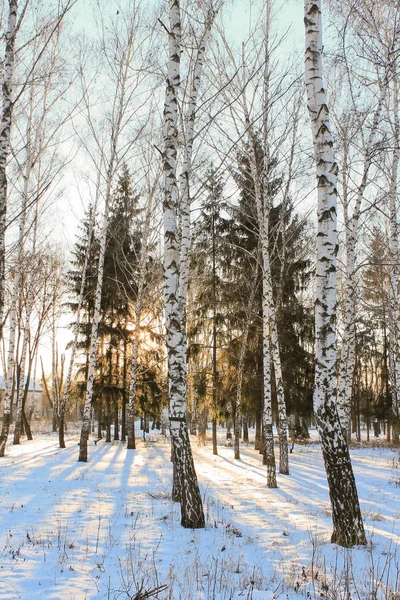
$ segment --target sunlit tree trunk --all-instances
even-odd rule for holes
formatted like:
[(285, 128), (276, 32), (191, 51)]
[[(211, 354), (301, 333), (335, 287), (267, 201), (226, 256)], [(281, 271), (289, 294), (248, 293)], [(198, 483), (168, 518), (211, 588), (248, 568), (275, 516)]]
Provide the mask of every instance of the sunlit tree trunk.
[(259, 229), (262, 270), (262, 312), (263, 334), (263, 399), (262, 420), (263, 426), (262, 430), (263, 440), (263, 463), (267, 468), (267, 485), (271, 488), (277, 488), (273, 432), (272, 397), (271, 372), (271, 326), (270, 311), (272, 291), (272, 285), (270, 273), (270, 260), (268, 240), (269, 212), (264, 210), (264, 206), (260, 177), (257, 166), (256, 143), (250, 121), (245, 95), (243, 93), (243, 105), (245, 112), (246, 125), (250, 150), (250, 167), (254, 185), (255, 199)]
[[(73, 342), (71, 350), (70, 360), (64, 390), (60, 403), (59, 434), (59, 448), (65, 448), (65, 415), (72, 379), (72, 375), (79, 338), (79, 328), (82, 309), (84, 299), (84, 295), (88, 263), (91, 251), (90, 242), (92, 238), (92, 234), (94, 227), (96, 209), (94, 208), (90, 216), (88, 235), (88, 240), (82, 273), (82, 276), (78, 301), (77, 318), (75, 325), (75, 330)], [(97, 191), (99, 188), (100, 182), (98, 176), (97, 185)], [(97, 197), (95, 206), (97, 206)]]
[[(17, 20), (18, 0), (9, 0), (8, 26), (6, 34), (6, 43), (3, 70), (2, 95), (3, 106), (1, 117), (0, 148), (0, 339), (2, 338), (4, 322), (5, 261), (5, 240), (8, 185), (6, 170), (10, 149), (13, 103), (13, 87), (15, 52), (15, 44), (17, 29)], [(4, 441), (2, 435), (0, 439), (0, 453), (2, 450)]]
[[(9, 321), (9, 343), (7, 357), (7, 374), (5, 384), (4, 411), (2, 429), (0, 436), (0, 456), (4, 456), (5, 448), (9, 432), (12, 405), (13, 387), (13, 381), (15, 370), (16, 356), (18, 353), (16, 349), (16, 341), (17, 319), (19, 300), (24, 254), (24, 244), (26, 231), (27, 205), (28, 196), (27, 191), (29, 176), (26, 176), (19, 222), (19, 230), (17, 248), (17, 253), (13, 270), (12, 290)], [(18, 418), (21, 419), (21, 405), (18, 406)], [(20, 389), (24, 387), (23, 382), (20, 381)]]
[(94, 378), (96, 363), (96, 358), (98, 339), (98, 327), (100, 318), (100, 314), (104, 269), (104, 263), (108, 225), (109, 220), (108, 217), (110, 190), (111, 192), (111, 179), (109, 170), (108, 179), (109, 179), (100, 240), (97, 281), (96, 288), (95, 303), (91, 331), (89, 354), (89, 360), (86, 387), (85, 401), (83, 415), (83, 419), (80, 438), (78, 462), (87, 462), (88, 458), (88, 442), (90, 430), (90, 426), (92, 402)]
[(347, 547), (366, 543), (365, 535), (354, 476), (347, 443), (342, 431), (336, 404), (336, 286), (337, 220), (336, 212), (337, 202), (337, 178), (338, 170), (335, 158), (332, 135), (330, 130), (329, 113), (322, 76), (322, 41), (321, 4), (320, 0), (305, 0), (305, 80), (307, 92), (307, 99), (313, 138), (317, 177), (318, 208), (316, 284), (315, 335), (316, 370), (314, 396), (314, 408), (317, 426), (320, 438), (327, 476), (332, 509), (333, 529), (332, 542)]
[(180, 178), (179, 193), (179, 214), (181, 229), (180, 249), (179, 294), (180, 309), (182, 321), (182, 330), (186, 339), (186, 311), (188, 284), (189, 268), (189, 254), (191, 245), (190, 224), (190, 211), (191, 207), (190, 188), (190, 182), (192, 166), (192, 160), (194, 137), (194, 128), (198, 97), (206, 49), (212, 26), (215, 15), (213, 8), (211, 7), (207, 15), (204, 32), (201, 39), (193, 69), (192, 81), (187, 112), (185, 116), (183, 160)]
[(15, 358), (16, 335), (17, 323), (17, 298), (19, 287), (19, 281), (15, 281), (18, 274), (14, 273), (13, 292), (10, 303), (9, 326), (9, 337), (6, 363), (7, 367), (5, 382), (5, 389), (3, 405), (3, 419), (0, 437), (0, 457), (5, 456), (5, 450), (8, 437), (11, 419), (12, 403), (13, 390), (14, 386)]
[(390, 301), (389, 330), (390, 370), (392, 405), (392, 412), (397, 420), (399, 416), (400, 392), (400, 362), (399, 339), (400, 300), (399, 247), (398, 201), (398, 173), (400, 154), (400, 135), (399, 112), (398, 81), (396, 73), (393, 78), (393, 153), (390, 178), (389, 197), (390, 231), (390, 236), (389, 245), (391, 261), (390, 278)]
[(169, 57), (164, 114), (164, 270), (165, 325), (168, 360), (168, 371), (170, 427), (172, 443), (172, 452), (174, 472), (175, 491), (179, 492), (181, 508), (181, 523), (184, 527), (193, 528), (204, 527), (205, 524), (201, 497), (194, 466), (186, 419), (186, 371), (184, 341), (179, 299), (179, 246), (177, 222), (178, 200), (177, 178), (176, 180), (178, 103), (177, 93), (180, 82), (180, 42), (181, 38), (180, 7), (178, 0), (169, 0)]
[(287, 435), (287, 417), (283, 383), (282, 365), (279, 344), (275, 305), (273, 294), (269, 246), (269, 220), (271, 208), (271, 200), (269, 192), (270, 184), (269, 178), (271, 157), (269, 148), (270, 122), (270, 51), (271, 5), (271, 0), (268, 0), (266, 8), (265, 55), (264, 78), (263, 111), (263, 142), (264, 154), (263, 177), (263, 198), (260, 198), (257, 211), (262, 242), (263, 266), (263, 289), (267, 295), (268, 311), (270, 326), (271, 357), (274, 368), (278, 413), (278, 431), (280, 451), (279, 470), (280, 474), (289, 474), (288, 442)]
[[(6, 169), (10, 148), (13, 101), (13, 86), (15, 51), (15, 42), (17, 30), (17, 20), (18, 0), (9, 0), (8, 27), (6, 34), (6, 44), (3, 71), (3, 81), (2, 85), (3, 105), (1, 121), (0, 146), (0, 340), (3, 336), (4, 316), (5, 270), (5, 241), (8, 185)], [(19, 281), (15, 281), (14, 275), (13, 289), (14, 291), (11, 299), (10, 322), (10, 330), (5, 382), (5, 389), (2, 427), (0, 435), (0, 456), (4, 456), (8, 437), (11, 417), (14, 364), (16, 320), (16, 304)]]

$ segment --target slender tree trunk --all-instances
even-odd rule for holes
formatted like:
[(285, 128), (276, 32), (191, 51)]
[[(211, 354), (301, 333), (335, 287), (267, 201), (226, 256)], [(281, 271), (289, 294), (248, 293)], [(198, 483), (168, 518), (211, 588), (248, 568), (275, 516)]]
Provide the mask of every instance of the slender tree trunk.
[(217, 385), (218, 381), (217, 362), (217, 296), (216, 267), (215, 228), (215, 205), (213, 205), (212, 224), (212, 266), (213, 280), (212, 284), (213, 296), (212, 319), (213, 317), (212, 326), (212, 403), (212, 440), (213, 454), (218, 456), (217, 437), (217, 422), (216, 422), (218, 410), (217, 399)]
[(186, 339), (186, 311), (189, 269), (189, 254), (191, 245), (190, 222), (190, 210), (191, 206), (190, 191), (190, 181), (192, 166), (192, 157), (194, 138), (194, 127), (198, 97), (205, 54), (207, 44), (210, 34), (215, 15), (213, 7), (211, 7), (207, 15), (204, 32), (198, 49), (193, 71), (193, 75), (189, 102), (187, 112), (185, 119), (186, 128), (182, 128), (184, 131), (184, 158), (180, 177), (179, 196), (179, 215), (181, 222), (180, 257), (179, 288), (179, 294), (180, 310), (182, 322), (182, 332)]
[(0, 436), (0, 457), (4, 457), (11, 421), (11, 417), (13, 393), (13, 385), (15, 366), (15, 362), (14, 358), (15, 354), (16, 330), (16, 310), (18, 286), (14, 278), (13, 294), (11, 301), (11, 306), (9, 320), (10, 328), (7, 357), (7, 373), (5, 383), (5, 389), (3, 405), (3, 417), (2, 428)]
[[(128, 359), (127, 354), (127, 345), (126, 332), (124, 338), (123, 361), (123, 378), (122, 376), (123, 382), (122, 386), (123, 388), (122, 399), (121, 422), (121, 441), (124, 442), (126, 441), (126, 418), (127, 396), (127, 363)], [(126, 325), (125, 327), (125, 333), (126, 331)]]
[(27, 194), (24, 192), (19, 224), (18, 251), (14, 267), (12, 286), (12, 292), (10, 308), (9, 326), (10, 330), (9, 335), (9, 343), (7, 357), (7, 375), (5, 385), (4, 409), (2, 430), (0, 436), (0, 456), (4, 456), (10, 425), (13, 394), (12, 391), (13, 383), (13, 379), (15, 368), (14, 364), (18, 351), (16, 351), (16, 340), (18, 301), (20, 292), (21, 278), (21, 271), (23, 267), (24, 247), (24, 242), (26, 230), (26, 218)]
[(87, 462), (88, 458), (88, 442), (90, 430), (90, 421), (91, 413), (94, 378), (98, 337), (98, 327), (100, 316), (105, 254), (108, 223), (108, 205), (111, 187), (111, 177), (109, 173), (108, 178), (109, 180), (105, 206), (100, 244), (96, 290), (94, 314), (92, 322), (89, 355), (89, 361), (87, 379), (85, 401), (79, 448), (79, 462)]
[(55, 307), (53, 303), (52, 326), (52, 334), (51, 338), (52, 342), (52, 384), (51, 393), (53, 409), (52, 422), (52, 428), (53, 432), (57, 432), (59, 423), (59, 405), (57, 391), (57, 368), (58, 358), (56, 348), (56, 326)]
[[(94, 226), (95, 216), (95, 208), (93, 208), (93, 212), (90, 216), (88, 236), (89, 243), (86, 249), (79, 295), (77, 313), (77, 319), (75, 325), (75, 330), (69, 366), (63, 395), (60, 404), (59, 440), (59, 448), (65, 448), (65, 415), (72, 379), (72, 375), (79, 338), (79, 329), (86, 282), (88, 262), (91, 250), (90, 242)], [(97, 194), (95, 206), (97, 206), (98, 194), (100, 183), (100, 173), (99, 171), (97, 182)]]
[(336, 279), (337, 223), (336, 211), (337, 199), (337, 168), (333, 147), (333, 139), (330, 131), (329, 112), (322, 77), (322, 45), (321, 4), (320, 0), (305, 0), (305, 77), (308, 105), (313, 137), (317, 177), (318, 208), (316, 294), (315, 324), (316, 346), (316, 367), (314, 397), (314, 408), (327, 476), (332, 509), (333, 529), (332, 542), (347, 547), (366, 543), (364, 529), (355, 481), (347, 443), (342, 430), (336, 406), (335, 368), (336, 364)]
[[(3, 69), (3, 82), (2, 86), (3, 106), (1, 118), (0, 149), (0, 340), (3, 336), (4, 316), (5, 270), (5, 242), (8, 183), (6, 170), (10, 149), (13, 103), (13, 88), (15, 43), (17, 30), (17, 20), (18, 0), (9, 0), (8, 27), (5, 37), (6, 41), (5, 53)], [(4, 442), (5, 429), (0, 436), (0, 455), (4, 456), (5, 440)], [(5, 411), (5, 421), (9, 419)], [(3, 419), (3, 429), (4, 427), (4, 417)]]
[[(268, 309), (268, 316), (270, 324), (270, 330), (271, 356), (274, 368), (278, 413), (278, 432), (280, 449), (279, 470), (280, 474), (289, 474), (288, 442), (287, 433), (287, 417), (284, 393), (282, 368), (279, 344), (275, 306), (273, 292), (271, 270), (271, 262), (269, 248), (269, 220), (271, 208), (271, 200), (269, 191), (270, 185), (270, 165), (271, 161), (269, 144), (270, 126), (270, 51), (271, 1), (268, 0), (266, 12), (265, 56), (264, 77), (263, 112), (263, 138), (264, 154), (263, 177), (263, 197), (259, 189), (260, 198), (256, 198), (257, 210), (262, 246), (263, 268), (263, 295), (268, 296), (262, 310)], [(254, 137), (253, 142), (254, 162), (256, 159)]]
[[(190, 224), (190, 209), (191, 205), (190, 192), (190, 181), (192, 166), (192, 157), (194, 138), (194, 127), (198, 96), (206, 49), (215, 15), (214, 9), (211, 5), (207, 15), (204, 32), (199, 45), (194, 66), (189, 102), (185, 122), (186, 128), (182, 128), (184, 132), (184, 157), (180, 179), (179, 210), (179, 215), (181, 223), (181, 229), (179, 257), (178, 299), (181, 324), (181, 332), (183, 336), (183, 346), (185, 353), (184, 359), (186, 364), (186, 350), (187, 346), (186, 331), (186, 315), (189, 269), (189, 254), (191, 245)], [(217, 455), (216, 432), (217, 428), (213, 427), (213, 453)]]
[(391, 261), (390, 282), (389, 341), (390, 373), (392, 403), (391, 408), (396, 423), (400, 415), (399, 411), (400, 405), (400, 361), (399, 338), (400, 299), (399, 248), (398, 200), (397, 196), (398, 180), (398, 172), (400, 156), (400, 134), (398, 88), (398, 80), (396, 75), (393, 76), (393, 110), (394, 122), (393, 129), (394, 137), (393, 144), (394, 148), (393, 152), (389, 194), (390, 232), (390, 240), (389, 245)]
[(237, 389), (234, 414), (234, 456), (238, 461), (240, 458), (240, 448), (241, 426), (241, 404), (242, 388), (244, 365), (245, 357), (246, 353), (248, 336), (250, 327), (255, 295), (257, 287), (257, 279), (256, 274), (258, 270), (258, 264), (256, 260), (255, 267), (255, 273), (251, 278), (252, 286), (246, 312), (246, 318), (243, 331), (238, 364)]
[[(25, 394), (25, 369), (26, 365), (27, 343), (27, 332), (25, 328), (23, 341), (21, 357), (20, 364), (20, 379), (17, 397), (14, 414), (14, 418), (15, 422), (14, 427), (14, 432), (13, 445), (20, 445), (20, 439), (22, 423), (23, 402)], [(29, 377), (26, 383), (27, 383), (29, 390)]]
[(205, 525), (202, 502), (194, 465), (186, 421), (186, 371), (184, 341), (179, 301), (179, 258), (177, 220), (178, 203), (176, 174), (178, 102), (177, 93), (180, 81), (180, 41), (181, 35), (179, 0), (170, 0), (169, 17), (170, 21), (169, 42), (169, 58), (164, 115), (164, 265), (165, 324), (168, 359), (168, 369), (170, 412), (170, 422), (173, 462), (175, 474), (174, 483), (179, 482), (181, 510), (181, 523), (186, 528), (201, 528)]
[(259, 174), (257, 168), (256, 145), (245, 98), (243, 94), (243, 100), (245, 112), (246, 124), (251, 152), (250, 166), (255, 190), (255, 198), (260, 235), (260, 243), (262, 262), (262, 312), (263, 334), (263, 386), (264, 394), (262, 418), (263, 426), (263, 464), (267, 466), (267, 485), (271, 488), (277, 488), (276, 475), (276, 467), (274, 449), (272, 403), (271, 368), (271, 302), (273, 306), (272, 287), (270, 272), (270, 262), (268, 238), (269, 222), (269, 209), (264, 204)]

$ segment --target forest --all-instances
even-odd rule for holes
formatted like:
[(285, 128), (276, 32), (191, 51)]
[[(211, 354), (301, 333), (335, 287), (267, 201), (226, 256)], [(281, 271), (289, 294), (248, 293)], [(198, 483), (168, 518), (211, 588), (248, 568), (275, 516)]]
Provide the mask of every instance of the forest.
[(0, 4), (2, 101), (0, 148), (0, 486), (1, 553), (0, 578), (8, 582), (0, 598), (215, 599), (313, 598), (395, 600), (400, 598), (399, 512), (400, 466), (400, 248), (398, 181), (400, 153), (400, 6), (397, 0), (286, 0), (5, 0)]

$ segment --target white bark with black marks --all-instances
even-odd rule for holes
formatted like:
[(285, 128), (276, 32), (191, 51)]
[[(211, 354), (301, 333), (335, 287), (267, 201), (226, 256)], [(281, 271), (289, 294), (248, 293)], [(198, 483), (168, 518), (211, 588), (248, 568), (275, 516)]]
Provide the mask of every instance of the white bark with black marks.
[(5, 268), (5, 242), (8, 184), (6, 169), (10, 150), (13, 104), (13, 86), (15, 55), (15, 44), (17, 29), (17, 22), (18, 0), (9, 0), (8, 27), (5, 36), (6, 42), (3, 72), (2, 95), (3, 105), (1, 119), (0, 146), (0, 340), (3, 336), (4, 316)]
[(242, 94), (243, 103), (250, 154), (250, 169), (254, 185), (255, 199), (259, 229), (260, 249), (262, 269), (262, 312), (263, 334), (263, 409), (262, 413), (263, 427), (263, 464), (267, 466), (267, 484), (269, 488), (277, 488), (273, 432), (272, 396), (271, 377), (271, 328), (270, 309), (272, 293), (272, 284), (270, 274), (270, 260), (268, 239), (269, 217), (269, 212), (264, 211), (263, 207), (264, 203), (261, 184), (261, 175), (257, 170), (256, 142), (250, 121), (245, 94)]
[(179, 297), (179, 245), (177, 221), (178, 203), (178, 191), (176, 169), (177, 165), (178, 111), (178, 90), (180, 83), (180, 55), (181, 29), (179, 0), (169, 0), (169, 56), (164, 113), (164, 204), (163, 211), (164, 233), (164, 286), (166, 342), (168, 357), (169, 408), (174, 474), (174, 494), (179, 496), (181, 507), (181, 525), (190, 528), (201, 528), (205, 525), (202, 501), (195, 471), (186, 420), (186, 368), (185, 353)]
[(399, 337), (400, 299), (399, 246), (398, 199), (398, 171), (400, 159), (400, 136), (398, 79), (396, 73), (393, 78), (393, 153), (390, 177), (389, 198), (390, 231), (389, 248), (391, 261), (390, 276), (390, 301), (389, 330), (390, 342), (389, 346), (390, 354), (390, 370), (392, 402), (392, 412), (395, 417), (399, 419), (400, 401), (400, 358)]
[(98, 263), (98, 268), (95, 298), (95, 303), (91, 331), (89, 355), (89, 361), (86, 386), (85, 402), (84, 406), (79, 448), (79, 462), (88, 462), (88, 442), (90, 430), (93, 389), (96, 360), (98, 336), (98, 328), (100, 317), (100, 313), (104, 272), (104, 261), (105, 257), (107, 233), (109, 220), (108, 218), (109, 204), (109, 200), (111, 188), (111, 178), (109, 177), (108, 187), (102, 225)]
[(317, 212), (317, 259), (316, 274), (315, 341), (316, 365), (314, 399), (314, 409), (326, 470), (332, 509), (333, 528), (332, 542), (347, 547), (366, 543), (365, 535), (356, 486), (347, 443), (342, 430), (336, 406), (336, 308), (337, 202), (337, 179), (338, 169), (335, 159), (333, 137), (330, 130), (329, 112), (323, 80), (321, 4), (320, 0), (305, 0), (305, 78), (308, 107), (312, 130), (316, 166), (318, 203)]

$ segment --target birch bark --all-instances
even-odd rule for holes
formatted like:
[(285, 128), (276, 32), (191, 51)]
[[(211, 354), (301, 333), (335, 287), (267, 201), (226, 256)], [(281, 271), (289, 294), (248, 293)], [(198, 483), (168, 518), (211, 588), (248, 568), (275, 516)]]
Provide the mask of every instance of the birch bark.
[[(88, 239), (88, 243), (85, 254), (80, 290), (78, 301), (77, 318), (75, 325), (75, 332), (71, 352), (70, 360), (63, 394), (61, 399), (60, 406), (59, 431), (59, 448), (66, 448), (65, 439), (65, 414), (71, 385), (73, 368), (79, 340), (79, 330), (82, 307), (83, 305), (88, 263), (90, 255), (91, 249), (90, 243), (94, 229), (96, 209), (94, 208), (89, 216)], [(100, 182), (98, 177), (97, 184), (97, 189), (99, 189)], [(98, 198), (96, 198), (95, 208), (97, 204)]]
[[(27, 209), (28, 196), (27, 191), (31, 162), (28, 161), (28, 170), (25, 177), (21, 211), (19, 221), (19, 230), (17, 248), (17, 253), (13, 270), (14, 274), (12, 284), (12, 292), (10, 308), (9, 327), (9, 343), (7, 357), (7, 374), (5, 384), (4, 409), (2, 428), (0, 436), (0, 456), (4, 456), (6, 443), (8, 438), (11, 417), (13, 390), (16, 356), (16, 340), (17, 320), (20, 290), (24, 253), (24, 243), (26, 231)], [(20, 381), (20, 388), (24, 389), (23, 382)]]
[(6, 34), (6, 42), (4, 62), (4, 71), (2, 89), (3, 105), (1, 119), (0, 146), (0, 339), (2, 338), (4, 321), (4, 301), (5, 279), (5, 241), (8, 183), (6, 169), (10, 148), (13, 102), (13, 85), (15, 54), (15, 44), (17, 29), (17, 22), (18, 0), (9, 0), (8, 27)]
[(243, 105), (247, 132), (251, 155), (250, 160), (250, 167), (254, 185), (257, 216), (259, 227), (259, 232), (262, 268), (262, 312), (263, 334), (263, 407), (262, 411), (263, 429), (263, 464), (267, 466), (267, 484), (269, 488), (277, 488), (273, 432), (272, 398), (271, 375), (271, 322), (270, 315), (271, 297), (273, 305), (268, 238), (269, 218), (269, 212), (263, 209), (263, 195), (260, 180), (260, 175), (257, 168), (256, 143), (249, 116), (245, 95), (243, 93)]
[(182, 330), (186, 340), (186, 309), (188, 288), (189, 266), (189, 256), (191, 244), (190, 217), (191, 200), (190, 195), (190, 182), (192, 166), (192, 161), (194, 137), (194, 127), (198, 97), (206, 49), (215, 15), (216, 14), (212, 6), (208, 12), (205, 25), (205, 29), (200, 42), (194, 66), (189, 103), (185, 120), (186, 127), (184, 131), (184, 158), (180, 177), (179, 194), (179, 215), (181, 227), (180, 252), (179, 293), (180, 310), (182, 322)]
[(234, 458), (238, 460), (240, 459), (240, 446), (241, 418), (242, 414), (241, 407), (242, 386), (243, 378), (244, 364), (246, 353), (248, 336), (250, 327), (255, 295), (257, 288), (257, 279), (258, 263), (256, 260), (255, 267), (255, 272), (251, 278), (252, 285), (247, 307), (245, 323), (243, 331), (238, 364), (237, 371), (237, 386), (235, 406), (234, 417)]
[(180, 53), (181, 29), (179, 0), (169, 0), (169, 58), (164, 113), (164, 151), (163, 155), (164, 171), (164, 208), (163, 212), (164, 232), (164, 285), (166, 342), (168, 358), (168, 368), (170, 415), (170, 429), (171, 433), (175, 491), (179, 493), (181, 508), (181, 522), (184, 527), (193, 528), (202, 528), (205, 524), (201, 497), (195, 471), (186, 420), (186, 371), (184, 341), (179, 298), (179, 252), (177, 218), (178, 204), (178, 192), (176, 170), (177, 161), (178, 115), (178, 99), (177, 95), (180, 82)]
[(112, 174), (112, 170), (109, 168), (107, 189), (100, 242), (98, 265), (98, 271), (96, 287), (95, 302), (91, 332), (88, 369), (83, 417), (79, 447), (79, 462), (87, 462), (88, 458), (88, 443), (90, 428), (94, 375), (96, 364), (96, 357), (98, 337), (98, 327), (100, 316), (101, 301), (104, 270), (104, 260), (105, 256), (108, 222), (109, 201), (111, 190)]
[(9, 328), (9, 340), (7, 354), (7, 368), (5, 382), (5, 386), (3, 416), (3, 421), (0, 436), (0, 457), (5, 456), (5, 450), (9, 433), (11, 418), (13, 387), (15, 366), (15, 352), (16, 340), (17, 318), (17, 299), (19, 288), (19, 282), (17, 273), (14, 273), (13, 290), (10, 305)]
[(284, 392), (282, 368), (278, 336), (276, 315), (272, 284), (270, 255), (269, 250), (269, 222), (271, 206), (271, 200), (269, 192), (270, 186), (269, 176), (270, 172), (270, 154), (269, 145), (270, 125), (269, 121), (270, 107), (270, 39), (271, 17), (271, 1), (268, 0), (266, 10), (265, 57), (263, 107), (263, 143), (264, 148), (263, 183), (263, 196), (260, 200), (257, 211), (262, 242), (263, 262), (263, 289), (266, 293), (268, 306), (268, 315), (270, 323), (270, 334), (271, 352), (274, 369), (277, 399), (278, 415), (278, 431), (280, 451), (279, 470), (280, 474), (289, 474), (288, 442), (287, 433), (287, 416)]
[(329, 113), (322, 76), (322, 41), (321, 0), (305, 0), (305, 78), (308, 108), (310, 117), (316, 166), (318, 206), (316, 286), (315, 333), (316, 372), (315, 376), (314, 407), (317, 426), (320, 438), (327, 477), (332, 508), (333, 529), (332, 542), (347, 547), (366, 543), (359, 501), (347, 443), (343, 435), (336, 404), (335, 370), (336, 358), (336, 279), (337, 223), (336, 211), (337, 199), (337, 176), (338, 172), (330, 129)]
[[(3, 102), (0, 139), (0, 340), (3, 336), (4, 316), (5, 268), (5, 242), (8, 184), (6, 169), (10, 150), (13, 102), (13, 84), (15, 53), (15, 44), (17, 29), (17, 20), (18, 0), (9, 0), (8, 27), (6, 34), (6, 43), (4, 65), (4, 71), (2, 87)], [(16, 327), (16, 314), (17, 292), (20, 283), (16, 280), (18, 275), (14, 275), (13, 292), (11, 300), (10, 321), (10, 333), (7, 357), (7, 369), (5, 381), (5, 390), (2, 429), (0, 435), (0, 457), (4, 456), (10, 427), (13, 383)]]
[(390, 370), (392, 405), (392, 412), (396, 419), (399, 419), (400, 386), (400, 362), (399, 339), (400, 300), (399, 247), (398, 198), (398, 172), (400, 157), (400, 136), (398, 79), (395, 73), (393, 78), (393, 152), (390, 179), (389, 195), (390, 233), (389, 248), (391, 261), (390, 278), (390, 303), (389, 326)]

